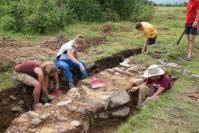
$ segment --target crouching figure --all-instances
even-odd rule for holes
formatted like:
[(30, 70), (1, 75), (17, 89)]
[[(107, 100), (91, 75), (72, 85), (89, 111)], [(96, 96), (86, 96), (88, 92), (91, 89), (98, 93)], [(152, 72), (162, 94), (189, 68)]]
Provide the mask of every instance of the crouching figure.
[(16, 79), (22, 82), (27, 85), (32, 86), (34, 87), (33, 92), (34, 102), (36, 106), (39, 102), (41, 90), (43, 90), (48, 99), (51, 100), (55, 98), (55, 97), (50, 95), (48, 92), (48, 79), (49, 77), (53, 77), (54, 78), (56, 82), (56, 86), (59, 87), (58, 75), (57, 74), (57, 69), (54, 63), (50, 61), (44, 61), (44, 62), (37, 60), (32, 60), (19, 64), (15, 65), (14, 69), (15, 73)]
[(142, 107), (144, 102), (148, 103), (150, 101), (156, 98), (160, 95), (167, 90), (171, 88), (171, 79), (167, 74), (166, 76), (165, 72), (160, 66), (156, 65), (150, 65), (144, 73), (145, 82), (137, 87), (138, 90), (139, 88), (139, 95), (138, 100), (137, 107), (140, 108)]

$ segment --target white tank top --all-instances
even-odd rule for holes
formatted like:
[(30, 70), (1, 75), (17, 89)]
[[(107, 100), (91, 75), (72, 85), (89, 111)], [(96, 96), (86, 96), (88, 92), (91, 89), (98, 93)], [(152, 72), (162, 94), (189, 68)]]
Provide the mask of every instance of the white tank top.
[(72, 46), (74, 42), (74, 40), (72, 40), (62, 45), (58, 52), (56, 57), (60, 56), (61, 57), (58, 59), (62, 60), (60, 59), (65, 60), (69, 59), (67, 53), (64, 53), (68, 50), (70, 50), (74, 53), (76, 49)]

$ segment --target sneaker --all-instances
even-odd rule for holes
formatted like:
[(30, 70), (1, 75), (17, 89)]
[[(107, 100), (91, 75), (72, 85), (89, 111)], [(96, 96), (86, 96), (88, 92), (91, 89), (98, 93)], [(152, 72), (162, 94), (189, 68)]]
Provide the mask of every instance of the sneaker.
[(50, 95), (49, 94), (48, 99), (51, 101), (57, 97)]
[(192, 60), (192, 56), (187, 56), (186, 59), (187, 61), (191, 61)]

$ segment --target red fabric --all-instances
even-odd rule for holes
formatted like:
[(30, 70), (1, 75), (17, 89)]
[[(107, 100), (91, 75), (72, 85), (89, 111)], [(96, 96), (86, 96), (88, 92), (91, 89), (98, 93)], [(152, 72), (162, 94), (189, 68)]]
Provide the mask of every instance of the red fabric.
[(198, 8), (199, 10), (199, 0), (188, 0), (187, 6), (186, 19), (186, 23), (188, 24), (192, 24), (195, 20), (197, 14), (196, 10), (197, 11)]
[(56, 90), (49, 95), (51, 95), (57, 97), (58, 97), (64, 94), (64, 91), (60, 89), (58, 90)]
[(170, 77), (166, 75), (162, 75), (159, 80), (154, 80), (156, 81), (148, 79), (146, 82), (148, 84), (152, 85), (155, 91), (155, 92), (161, 87), (165, 88), (166, 89), (170, 89), (171, 85), (171, 78)]
[(30, 60), (32, 61), (28, 61), (21, 64), (16, 65), (14, 68), (16, 72), (29, 74), (30, 75), (34, 77), (37, 77), (37, 75), (34, 71), (34, 70), (36, 67), (40, 67), (41, 63), (41, 61), (37, 60)]

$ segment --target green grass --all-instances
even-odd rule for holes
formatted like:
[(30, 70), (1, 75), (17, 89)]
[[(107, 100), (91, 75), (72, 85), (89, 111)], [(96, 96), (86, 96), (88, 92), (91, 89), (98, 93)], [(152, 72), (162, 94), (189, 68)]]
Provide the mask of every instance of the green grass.
[(19, 83), (15, 80), (13, 76), (13, 72), (12, 71), (9, 71), (5, 72), (1, 72), (0, 75), (0, 91), (1, 91), (8, 88), (16, 87)]
[[(152, 103), (146, 108), (143, 109), (130, 117), (128, 121), (121, 126), (119, 128), (116, 133), (198, 133), (199, 131), (198, 125), (199, 121), (199, 112), (198, 114), (199, 107), (199, 103), (189, 98), (188, 94), (195, 91), (199, 88), (199, 84), (198, 79), (194, 79), (187, 76), (183, 76), (180, 71), (171, 70), (175, 72), (179, 78), (175, 83), (171, 90), (162, 95), (158, 100)], [(151, 48), (149, 52), (158, 51), (164, 51), (172, 53), (166, 56), (161, 57), (168, 62), (175, 62), (177, 57), (186, 57), (187, 41), (185, 36), (180, 44), (182, 45), (177, 46), (176, 43), (183, 29), (185, 12), (185, 8), (179, 7), (166, 7), (162, 8), (158, 7), (156, 10), (156, 14), (157, 18), (151, 21), (156, 25), (159, 32), (158, 39), (159, 47)], [(182, 64), (183, 68), (186, 68), (190, 70), (194, 73), (199, 73), (199, 69), (198, 68), (199, 64), (198, 60), (199, 56), (199, 50), (195, 48), (193, 61), (189, 62), (183, 61)], [(143, 62), (147, 64), (155, 63), (156, 62), (151, 56), (147, 55), (140, 55), (135, 58), (138, 62)], [(198, 42), (198, 37), (196, 38), (197, 42)], [(198, 46), (195, 47), (198, 48)]]
[[(188, 133), (198, 133), (199, 131), (198, 125), (199, 121), (199, 103), (187, 97), (187, 94), (196, 91), (199, 87), (199, 81), (190, 77), (186, 77), (181, 74), (181, 70), (168, 70), (177, 75), (179, 78), (175, 83), (171, 90), (162, 95), (159, 99), (151, 104), (146, 108), (129, 117), (129, 121), (120, 126), (117, 133)], [(187, 43), (186, 37), (182, 38), (181, 45), (175, 45), (184, 28), (185, 8), (181, 7), (156, 7), (156, 13), (154, 18), (149, 22), (154, 24), (158, 31), (158, 38), (157, 42), (159, 45), (150, 48), (148, 54), (135, 56), (135, 61), (149, 65), (157, 61), (150, 55), (155, 51), (166, 52), (167, 54), (161, 56), (162, 59), (168, 62), (175, 62), (177, 57), (186, 57)], [(107, 40), (107, 44), (91, 47), (86, 51), (88, 53), (82, 57), (87, 63), (91, 63), (99, 59), (118, 52), (122, 50), (136, 48), (142, 46), (144, 42), (143, 35), (134, 29), (134, 22), (112, 22), (113, 28), (111, 33), (106, 36)], [(63, 36), (70, 39), (78, 34), (82, 34), (88, 37), (95, 37), (104, 36), (100, 29), (105, 23), (83, 23), (79, 24), (68, 25), (62, 32), (48, 35), (28, 35), (2, 32), (1, 35), (11, 37), (21, 41), (36, 42), (41, 42), (52, 36)], [(193, 61), (189, 62), (183, 61), (181, 66), (190, 70), (194, 73), (199, 73), (198, 65), (199, 66), (198, 58), (199, 60), (199, 46), (197, 44), (194, 52)], [(12, 71), (1, 73), (0, 76), (0, 88), (7, 88), (16, 85), (16, 83), (12, 78)], [(131, 30), (127, 32), (122, 32), (121, 27), (127, 27)], [(197, 38), (197, 43), (198, 43), (198, 37)]]

